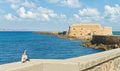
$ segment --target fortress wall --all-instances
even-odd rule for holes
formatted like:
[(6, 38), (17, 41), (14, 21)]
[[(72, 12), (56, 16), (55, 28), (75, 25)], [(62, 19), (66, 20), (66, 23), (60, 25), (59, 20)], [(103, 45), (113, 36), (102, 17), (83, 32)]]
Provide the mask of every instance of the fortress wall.
[(98, 35), (94, 35), (92, 38), (92, 43), (95, 44), (120, 44), (120, 36), (108, 36), (102, 35), (104, 36)]
[(74, 37), (78, 39), (91, 39), (92, 37), (92, 35), (112, 35), (112, 28), (110, 27), (105, 27), (103, 28), (99, 25), (101, 24), (74, 24), (69, 27), (68, 36), (70, 37)]
[(102, 31), (102, 34), (105, 35), (112, 35), (112, 31), (111, 33), (112, 29), (112, 27), (104, 27)]
[(116, 49), (111, 50), (98, 53), (84, 56), (73, 58), (62, 60), (44, 60), (36, 59), (32, 59), (31, 62), (26, 63), (22, 63), (18, 62), (7, 64), (0, 65), (0, 71), (119, 71), (120, 69), (120, 48)]

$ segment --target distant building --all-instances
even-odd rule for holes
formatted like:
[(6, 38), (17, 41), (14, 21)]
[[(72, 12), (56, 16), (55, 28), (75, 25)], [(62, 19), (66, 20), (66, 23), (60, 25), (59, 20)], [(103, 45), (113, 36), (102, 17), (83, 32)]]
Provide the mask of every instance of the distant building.
[(92, 35), (112, 35), (112, 27), (104, 27), (102, 28), (100, 24), (74, 24), (69, 27), (68, 36), (70, 37), (74, 37), (80, 39), (91, 39), (92, 37)]

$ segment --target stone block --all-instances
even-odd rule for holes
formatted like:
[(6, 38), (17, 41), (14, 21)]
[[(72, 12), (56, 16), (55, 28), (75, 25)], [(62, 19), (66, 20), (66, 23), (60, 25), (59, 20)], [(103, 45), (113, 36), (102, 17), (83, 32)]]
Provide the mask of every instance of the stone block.
[(73, 64), (75, 63), (67, 63), (69, 64), (63, 63), (44, 63), (43, 66), (43, 71), (79, 71), (79, 68), (77, 63)]

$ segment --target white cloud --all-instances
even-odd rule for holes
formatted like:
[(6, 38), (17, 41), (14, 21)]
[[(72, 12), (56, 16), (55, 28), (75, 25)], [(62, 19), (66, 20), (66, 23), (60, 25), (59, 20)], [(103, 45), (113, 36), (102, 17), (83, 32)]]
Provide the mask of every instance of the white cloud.
[(49, 16), (46, 14), (42, 14), (42, 17), (47, 20), (49, 20)]
[(20, 3), (20, 0), (7, 0), (8, 2), (13, 3)]
[(111, 14), (120, 14), (120, 6), (118, 5), (114, 5), (116, 6), (112, 7), (108, 5), (106, 5), (105, 8), (106, 13)]
[(26, 17), (25, 12), (24, 6), (23, 8), (22, 6), (19, 10), (20, 15), (19, 13), (20, 17), (25, 18)]
[(38, 18), (42, 18), (41, 17), (45, 20), (50, 20), (48, 19), (57, 17), (57, 14), (52, 10), (47, 8), (39, 7), (36, 11), (35, 13), (37, 14)]
[(13, 16), (14, 17), (11, 13), (7, 13), (9, 14), (5, 15), (5, 19), (9, 20), (13, 20)]
[(82, 16), (98, 16), (99, 15), (99, 11), (97, 9), (91, 8), (84, 8), (86, 9), (79, 10), (79, 15)]
[(38, 7), (40, 8), (37, 8), (37, 12), (38, 11), (41, 13), (54, 14), (55, 14), (53, 10), (46, 8), (42, 7)]
[(78, 14), (73, 14), (73, 18), (74, 17), (78, 19), (80, 18)]
[(26, 13), (26, 17), (30, 18), (34, 18), (35, 16), (35, 14), (33, 12), (29, 11)]
[(99, 23), (101, 19), (100, 13), (97, 9), (93, 8), (84, 8), (77, 11), (79, 12), (75, 14), (72, 14), (74, 15), (70, 18), (69, 19), (69, 23)]
[(15, 10), (16, 10), (20, 7), (19, 6), (15, 4), (11, 4), (11, 8)]
[(20, 7), (22, 8), (19, 8), (18, 12), (20, 17), (23, 18), (35, 18), (36, 15), (31, 11), (27, 11), (27, 13), (24, 7)]
[(79, 10), (78, 13), (74, 14), (73, 15), (73, 16), (68, 19), (69, 23), (99, 23), (103, 25), (107, 25), (111, 26), (113, 23), (117, 25), (119, 25), (120, 23), (120, 19), (119, 21), (120, 15), (120, 5), (117, 4), (113, 6), (107, 5), (105, 5), (104, 10), (105, 11), (101, 12), (94, 8), (84, 8)]
[(78, 8), (82, 5), (81, 4), (79, 0), (46, 0), (50, 3), (55, 3), (60, 5), (61, 6), (67, 6), (71, 8)]
[(30, 10), (27, 11), (25, 8), (26, 7), (20, 7), (17, 11), (17, 12), (19, 15), (19, 17), (25, 19), (25, 18), (30, 19), (34, 19), (43, 21), (47, 21), (54, 18), (58, 17), (60, 15), (58, 15), (52, 10), (47, 8), (41, 7), (40, 7)]
[(61, 3), (62, 4), (71, 8), (79, 8), (81, 6), (81, 2), (80, 4), (79, 0), (65, 0), (61, 1)]
[(6, 2), (10, 2), (11, 6), (12, 9), (16, 10), (21, 7), (27, 7), (29, 9), (35, 8), (35, 6), (34, 2), (26, 0), (9, 0)]
[[(24, 20), (30, 20), (28, 19), (33, 20), (31, 19), (42, 21), (47, 21), (60, 18), (65, 18), (66, 16), (67, 15), (63, 15), (55, 13), (55, 11), (51, 9), (39, 6), (39, 7), (35, 5), (33, 1), (27, 0), (6, 0), (6, 2), (10, 3), (11, 8), (14, 10), (16, 15), (17, 19)], [(56, 2), (59, 1), (61, 0), (56, 0), (58, 1), (55, 0)], [(35, 1), (38, 2), (38, 0)]]
[(30, 2), (26, 1), (21, 4), (26, 7), (33, 8), (35, 7), (35, 4), (32, 2)]
[(120, 19), (120, 5), (116, 4), (115, 6), (111, 6), (107, 5), (103, 8), (105, 8), (104, 17), (103, 15), (104, 19), (108, 19), (108, 20), (112, 21), (116, 20), (116, 22), (119, 17)]

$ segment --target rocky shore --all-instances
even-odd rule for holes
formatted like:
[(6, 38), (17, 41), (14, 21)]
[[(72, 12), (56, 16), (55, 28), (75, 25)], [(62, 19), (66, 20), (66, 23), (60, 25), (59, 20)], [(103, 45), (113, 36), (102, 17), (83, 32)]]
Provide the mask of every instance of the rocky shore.
[(83, 43), (82, 46), (85, 47), (93, 48), (98, 49), (111, 50), (111, 49), (120, 48), (120, 44), (108, 44), (110, 45), (102, 44), (92, 44), (90, 40), (89, 42), (87, 41)]
[(83, 45), (84, 47), (88, 47), (98, 49), (111, 50), (111, 49), (120, 48), (120, 36), (93, 36), (92, 40), (88, 41), (84, 41)]

